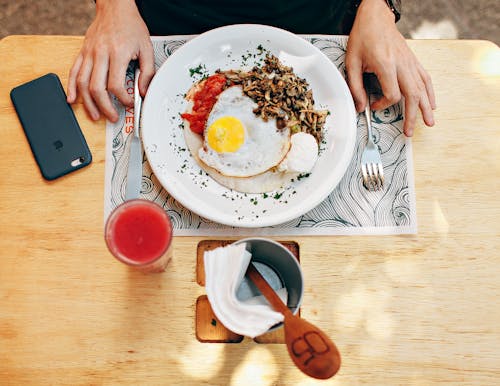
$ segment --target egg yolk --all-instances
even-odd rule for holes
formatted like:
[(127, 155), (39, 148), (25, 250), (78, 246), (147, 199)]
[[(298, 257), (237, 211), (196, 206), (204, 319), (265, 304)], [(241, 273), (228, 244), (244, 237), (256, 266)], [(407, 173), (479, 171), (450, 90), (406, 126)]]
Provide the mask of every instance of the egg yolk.
[(209, 127), (206, 135), (209, 146), (218, 153), (227, 152), (235, 152), (241, 147), (245, 139), (245, 132), (244, 127), (240, 120), (231, 116), (224, 116), (214, 121)]

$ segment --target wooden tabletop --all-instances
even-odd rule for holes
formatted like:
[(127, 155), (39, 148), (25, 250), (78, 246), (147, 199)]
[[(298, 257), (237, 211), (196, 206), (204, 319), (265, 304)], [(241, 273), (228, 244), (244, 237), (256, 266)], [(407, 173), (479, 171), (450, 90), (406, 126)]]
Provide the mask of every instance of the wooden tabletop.
[(489, 41), (409, 41), (410, 45), (432, 77), (437, 96), (436, 127), (426, 129), (420, 119), (413, 139), (418, 222), (418, 235), (380, 236), (293, 237), (299, 244), (306, 285), (301, 315), (324, 330), (336, 343), (344, 359), (338, 376), (326, 382), (309, 379), (294, 367), (283, 344), (258, 344), (248, 339), (236, 344), (199, 343), (195, 335), (195, 301), (205, 291), (195, 281), (196, 250), (200, 237), (174, 237), (174, 259), (164, 274), (146, 275), (130, 271), (111, 257), (103, 241), (105, 145), (105, 121), (90, 122), (80, 101), (73, 106), (94, 157), (92, 165), (53, 182), (43, 181), (8, 95), (13, 87), (49, 72), (56, 72), (66, 86), (68, 70), (81, 45), (82, 37), (10, 36), (0, 42), (1, 77), (0, 102), (0, 384), (55, 384), (304, 385), (321, 384), (344, 385), (497, 385), (500, 379), (500, 177), (500, 49)]

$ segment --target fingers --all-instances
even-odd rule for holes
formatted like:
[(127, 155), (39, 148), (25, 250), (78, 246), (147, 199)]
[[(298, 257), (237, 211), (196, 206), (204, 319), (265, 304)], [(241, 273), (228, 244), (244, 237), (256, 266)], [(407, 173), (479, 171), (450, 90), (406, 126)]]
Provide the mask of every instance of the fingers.
[(405, 104), (405, 110), (403, 127), (403, 131), (406, 136), (410, 137), (413, 135), (414, 127), (417, 115), (418, 101), (416, 104), (413, 98), (409, 96), (405, 98), (404, 102)]
[(404, 134), (412, 137), (414, 129), (418, 111), (420, 109), (424, 121), (427, 126), (434, 126), (434, 121), (432, 103), (435, 103), (429, 95), (428, 87), (428, 83), (422, 78), (421, 74), (418, 70), (417, 65), (401, 73), (399, 80), (402, 92), (405, 98), (405, 117), (403, 127)]
[(76, 82), (77, 76), (79, 72), (83, 61), (83, 56), (81, 52), (77, 57), (70, 71), (68, 80), (67, 91), (67, 102), (71, 104), (75, 102), (77, 95), (77, 86)]
[(108, 78), (108, 89), (123, 105), (128, 106), (133, 106), (133, 97), (127, 93), (125, 86), (126, 71), (130, 60), (127, 56), (116, 56), (115, 57), (111, 57), (110, 62)]
[(432, 110), (436, 110), (436, 101), (432, 82), (431, 78), (419, 62), (417, 62), (417, 65), (419, 73), (425, 85), (426, 90), (427, 94)]
[(101, 111), (109, 120), (114, 122), (118, 119), (118, 115), (112, 104), (110, 97), (106, 90), (106, 85), (108, 69), (108, 56), (105, 54), (97, 54), (94, 60), (91, 55), (80, 53), (70, 71), (68, 82), (67, 99), (68, 103), (74, 103), (79, 91), (85, 107), (92, 120), (99, 120)]
[[(127, 92), (125, 86), (126, 71), (129, 63), (128, 59), (120, 58), (113, 58), (104, 52), (96, 53), (93, 57), (89, 53), (85, 56), (81, 52), (70, 71), (68, 83), (67, 99), (68, 103), (74, 103), (79, 92), (85, 107), (92, 120), (98, 120), (100, 117), (100, 111), (110, 121), (115, 122), (118, 118), (118, 114), (112, 103), (109, 92), (113, 93), (124, 106), (133, 106), (133, 98)], [(144, 67), (145, 75), (143, 81), (143, 85), (144, 93), (154, 73), (154, 59), (151, 47), (151, 59), (145, 61)]]
[[(113, 66), (112, 59), (105, 53), (96, 54), (94, 60), (89, 56), (83, 59), (76, 80), (76, 87), (82, 98), (85, 107), (90, 116), (94, 120), (98, 120), (101, 112), (108, 119), (113, 122), (118, 121), (118, 114), (112, 103), (111, 98), (108, 91), (114, 94), (123, 105), (130, 106), (133, 104), (133, 99), (127, 92), (125, 88), (125, 77), (128, 64), (128, 61), (118, 62)], [(76, 98), (76, 91), (74, 86), (68, 82), (68, 88), (71, 97)]]
[(76, 99), (78, 91), (82, 98), (84, 105), (92, 120), (99, 120), (101, 111), (107, 119), (113, 122), (117, 122), (118, 114), (112, 103), (108, 90), (114, 94), (124, 106), (129, 106), (133, 105), (133, 99), (127, 92), (125, 86), (125, 81), (126, 71), (129, 61), (117, 58), (113, 60), (106, 52), (97, 53), (93, 57), (89, 53), (85, 56), (81, 53), (77, 58), (70, 72), (68, 83), (68, 95), (67, 99), (68, 103), (73, 103)]
[(352, 94), (357, 112), (361, 112), (365, 109), (367, 101), (367, 97), (365, 89), (363, 83), (363, 72), (361, 62), (348, 56), (346, 60), (346, 64), (348, 81), (348, 85)]
[(410, 59), (399, 64), (380, 66), (374, 69), (380, 84), (383, 95), (380, 99), (372, 103), (371, 108), (374, 110), (383, 110), (399, 102), (404, 95), (405, 113), (403, 128), (405, 135), (412, 137), (419, 109), (421, 111), (424, 122), (427, 126), (433, 126), (435, 122), (433, 112), (436, 107), (435, 96), (431, 78), (416, 59), (412, 60)]
[(87, 56), (87, 57), (83, 59), (83, 62), (77, 77), (77, 86), (81, 96), (83, 100), (84, 105), (92, 120), (97, 120), (101, 117), (98, 109), (90, 93), (89, 87), (93, 66), (93, 60)]
[(383, 96), (379, 99), (373, 102), (371, 106), (372, 110), (382, 110), (387, 108), (399, 102), (401, 98), (401, 93), (400, 88), (398, 82), (398, 77), (395, 65), (389, 66), (391, 65), (378, 69), (375, 72), (379, 81), (382, 90)]
[(419, 108), (422, 114), (423, 119), (425, 124), (429, 127), (434, 126), (435, 123), (434, 118), (433, 109), (429, 99), (426, 95), (421, 95), (421, 98), (419, 102)]
[(139, 78), (139, 91), (141, 96), (144, 97), (150, 82), (155, 73), (154, 60), (154, 53), (152, 45), (150, 41), (149, 42), (148, 46), (142, 49), (139, 54), (139, 58), (140, 68), (141, 72)]
[(97, 107), (110, 121), (115, 122), (118, 120), (118, 115), (111, 101), (109, 93), (107, 91), (107, 84), (106, 86), (109, 64), (109, 56), (105, 55), (99, 55), (95, 58), (95, 62), (89, 86), (90, 93)]
[(436, 107), (435, 97), (431, 79), (430, 77), (420, 64), (417, 61), (414, 72), (416, 79), (417, 88), (419, 93), (419, 98), (418, 105), (422, 115), (425, 124), (430, 127), (434, 125), (434, 116), (433, 111)]

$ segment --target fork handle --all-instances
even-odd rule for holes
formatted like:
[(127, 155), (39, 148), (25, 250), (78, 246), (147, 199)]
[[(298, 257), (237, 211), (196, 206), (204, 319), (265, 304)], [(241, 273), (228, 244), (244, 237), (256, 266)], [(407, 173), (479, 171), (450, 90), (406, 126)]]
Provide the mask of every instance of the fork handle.
[(368, 138), (369, 140), (373, 140), (372, 132), (371, 115), (371, 110), (369, 101), (369, 97), (368, 96), (368, 101), (366, 106), (365, 109), (365, 117), (367, 122)]

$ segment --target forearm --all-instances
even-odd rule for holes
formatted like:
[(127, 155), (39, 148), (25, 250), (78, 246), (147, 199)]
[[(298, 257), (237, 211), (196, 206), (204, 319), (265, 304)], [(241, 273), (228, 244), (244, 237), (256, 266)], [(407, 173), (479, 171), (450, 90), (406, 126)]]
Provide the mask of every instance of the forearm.
[(394, 0), (390, 1), (384, 0), (361, 0), (358, 4), (358, 8), (363, 8), (367, 7), (378, 10), (372, 15), (375, 17), (387, 17), (396, 22), (398, 21), (400, 16), (401, 2), (400, 0)]
[(107, 14), (114, 13), (118, 11), (122, 11), (135, 13), (139, 13), (135, 0), (95, 0), (96, 6), (96, 15), (103, 14), (103, 13)]

